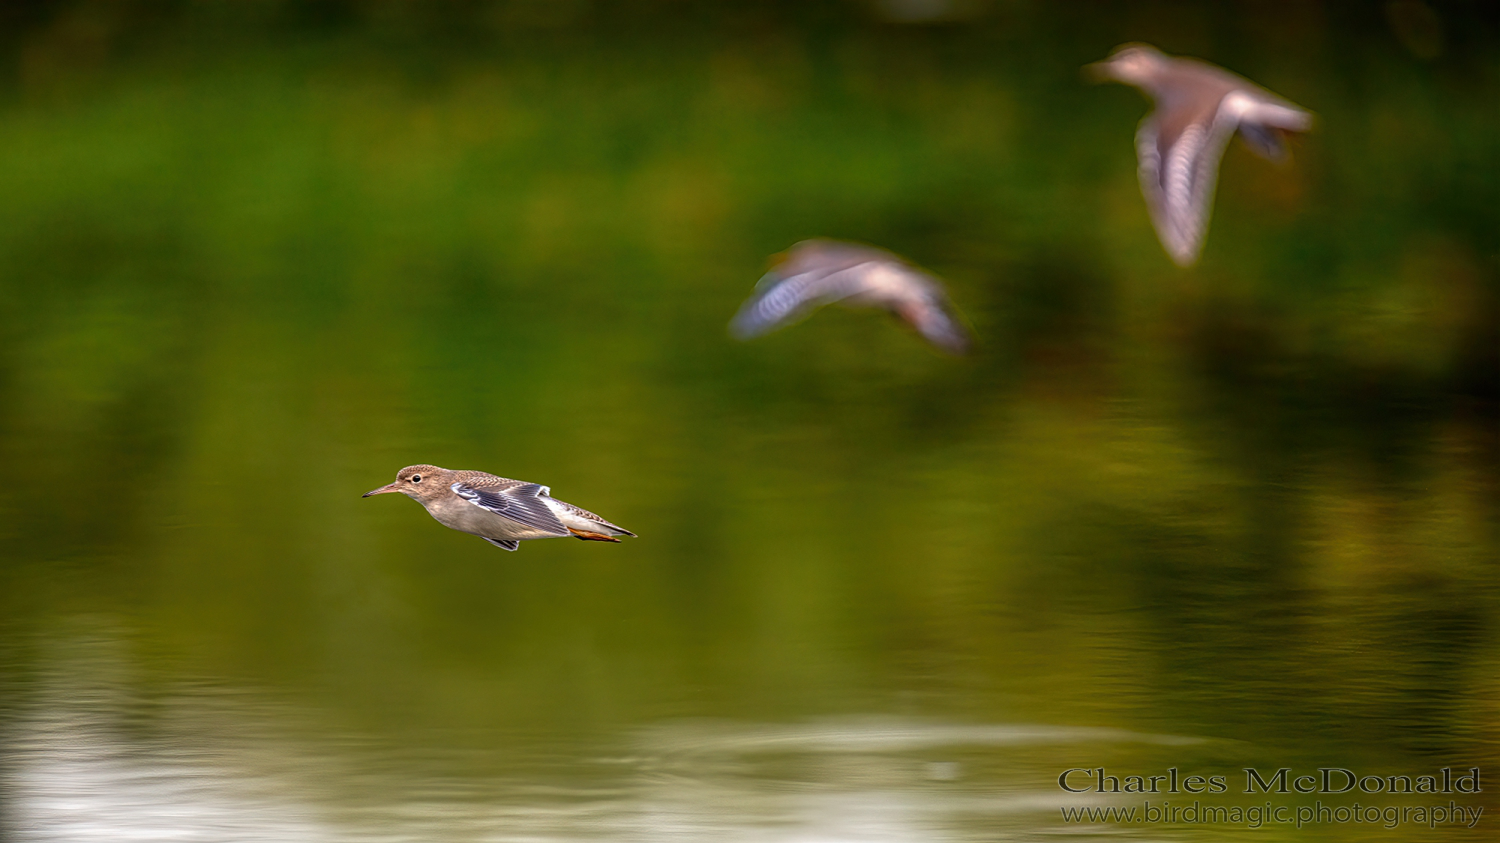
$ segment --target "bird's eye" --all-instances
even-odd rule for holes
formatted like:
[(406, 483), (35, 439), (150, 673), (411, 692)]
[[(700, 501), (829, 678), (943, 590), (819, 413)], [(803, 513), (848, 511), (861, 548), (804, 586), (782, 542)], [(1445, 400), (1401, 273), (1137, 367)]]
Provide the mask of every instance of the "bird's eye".
[(419, 473), (418, 475), (414, 475), (409, 479), (414, 483), (418, 483), (422, 481), (422, 477)]

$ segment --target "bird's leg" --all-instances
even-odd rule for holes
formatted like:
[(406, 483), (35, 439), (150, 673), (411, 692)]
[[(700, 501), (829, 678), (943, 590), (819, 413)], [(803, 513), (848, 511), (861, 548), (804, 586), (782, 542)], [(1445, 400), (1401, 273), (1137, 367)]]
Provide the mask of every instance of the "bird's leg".
[(620, 539), (606, 534), (580, 530), (572, 528), (568, 528), (575, 538), (587, 541), (603, 541), (619, 543)]

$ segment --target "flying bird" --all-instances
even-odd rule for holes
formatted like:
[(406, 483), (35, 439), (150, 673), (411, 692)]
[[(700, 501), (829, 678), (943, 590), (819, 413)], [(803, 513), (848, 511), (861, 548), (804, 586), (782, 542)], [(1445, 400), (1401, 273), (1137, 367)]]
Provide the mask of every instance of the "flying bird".
[(450, 528), (475, 535), (508, 551), (516, 551), (520, 540), (574, 536), (580, 540), (620, 542), (619, 536), (631, 536), (635, 534), (577, 506), (552, 498), (549, 487), (500, 477), (480, 471), (452, 470), (424, 464), (401, 468), (394, 483), (366, 492), (362, 497), (395, 492), (403, 493), (422, 504), (435, 519)]
[(1237, 132), (1256, 154), (1276, 162), (1286, 158), (1285, 133), (1309, 131), (1313, 114), (1231, 72), (1196, 59), (1171, 57), (1147, 44), (1128, 44), (1118, 48), (1106, 59), (1086, 67), (1096, 78), (1133, 85), (1154, 100), (1156, 108), (1141, 121), (1136, 136), (1139, 180), (1154, 225), (1165, 249), (1177, 264), (1188, 267), (1196, 262), (1205, 240), (1221, 158), (1231, 137)]
[(890, 252), (869, 246), (823, 239), (798, 242), (787, 252), (784, 260), (761, 278), (754, 291), (730, 323), (731, 332), (740, 339), (755, 337), (802, 318), (820, 306), (834, 302), (853, 307), (879, 307), (890, 311), (911, 325), (931, 344), (951, 354), (964, 354), (971, 344), (971, 337), (939, 281)]

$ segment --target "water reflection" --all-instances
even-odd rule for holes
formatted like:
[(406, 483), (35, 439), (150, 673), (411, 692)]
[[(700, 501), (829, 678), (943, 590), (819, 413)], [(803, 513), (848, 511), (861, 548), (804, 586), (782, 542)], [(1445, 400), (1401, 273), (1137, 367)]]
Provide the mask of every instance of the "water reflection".
[[(125, 684), (126, 666), (112, 657), (117, 641), (76, 641), (72, 657), (62, 658), (36, 698), (10, 713), (6, 779), (12, 829), (16, 841), (229, 840), (298, 841), (512, 840), (979, 841), (1052, 828), (1060, 805), (1102, 805), (1101, 796), (1065, 796), (1036, 775), (1057, 753), (1118, 757), (1133, 745), (1192, 747), (1199, 739), (1117, 730), (843, 716), (795, 726), (698, 721), (663, 723), (563, 750), (558, 743), (506, 738), (499, 749), (479, 746), (449, 753), (404, 752), (376, 739), (294, 733), (309, 715), (259, 695), (213, 685), (183, 686), (149, 701)], [(502, 774), (474, 775), (464, 754), (502, 754)]]
[(117, 649), (108, 641), (83, 642), (84, 659), (63, 657), (36, 698), (7, 712), (5, 784), (13, 839), (28, 841), (202, 840), (338, 840), (322, 813), (308, 804), (294, 782), (264, 772), (268, 762), (279, 763), (276, 745), (238, 739), (233, 722), (208, 730), (193, 730), (200, 733), (167, 737), (154, 732), (157, 727), (181, 728), (183, 714), (195, 710), (168, 699), (160, 709), (165, 719), (153, 718), (146, 732), (131, 714), (139, 714), (143, 704), (123, 685), (109, 680), (121, 676), (124, 665), (97, 652)]

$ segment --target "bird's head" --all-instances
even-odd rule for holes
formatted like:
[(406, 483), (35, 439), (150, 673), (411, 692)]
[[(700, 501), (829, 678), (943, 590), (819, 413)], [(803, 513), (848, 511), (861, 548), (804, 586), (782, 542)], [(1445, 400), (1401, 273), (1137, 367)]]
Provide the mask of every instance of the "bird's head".
[(1107, 59), (1084, 66), (1085, 75), (1096, 81), (1115, 81), (1137, 86), (1147, 86), (1167, 61), (1167, 56), (1151, 45), (1140, 43), (1129, 43), (1116, 48)]
[(387, 485), (367, 492), (361, 497), (367, 497), (378, 494), (398, 492), (424, 503), (448, 491), (451, 483), (454, 472), (433, 465), (421, 464), (406, 467), (400, 470), (395, 481)]

